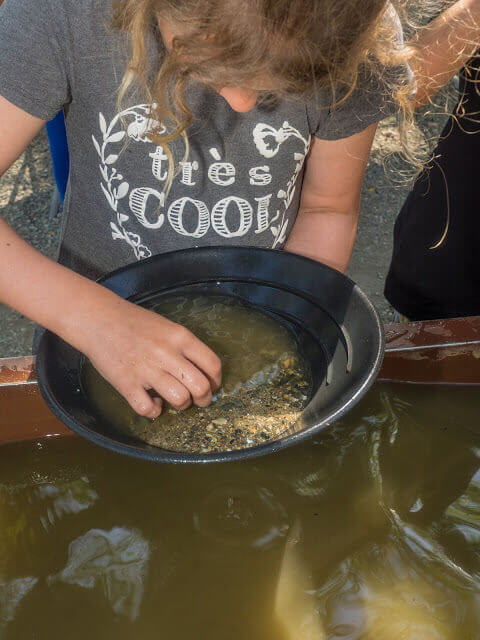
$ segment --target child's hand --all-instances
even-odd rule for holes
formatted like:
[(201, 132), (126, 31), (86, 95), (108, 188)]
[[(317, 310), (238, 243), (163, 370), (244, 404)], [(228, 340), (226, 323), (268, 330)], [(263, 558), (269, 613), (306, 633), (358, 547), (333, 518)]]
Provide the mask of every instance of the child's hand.
[(211, 402), (212, 394), (221, 384), (221, 362), (213, 352), (186, 329), (152, 312), (128, 302), (102, 286), (47, 258), (24, 241), (0, 217), (0, 300), (54, 333), (86, 355), (104, 378), (122, 394), (137, 413), (150, 418), (160, 415), (162, 404), (160, 398), (152, 398), (147, 391), (153, 389), (175, 407), (181, 409), (188, 407), (192, 402), (200, 406), (206, 406)]
[(115, 296), (107, 300), (105, 304), (95, 310), (88, 331), (82, 331), (84, 336), (82, 350), (102, 376), (118, 390), (138, 414), (150, 418), (158, 417), (162, 410), (162, 400), (157, 397), (153, 398), (146, 392), (152, 389), (177, 409), (185, 409), (193, 403), (199, 406), (208, 406), (212, 399), (212, 393), (218, 389), (221, 383), (221, 363), (219, 358), (187, 329), (161, 316)]

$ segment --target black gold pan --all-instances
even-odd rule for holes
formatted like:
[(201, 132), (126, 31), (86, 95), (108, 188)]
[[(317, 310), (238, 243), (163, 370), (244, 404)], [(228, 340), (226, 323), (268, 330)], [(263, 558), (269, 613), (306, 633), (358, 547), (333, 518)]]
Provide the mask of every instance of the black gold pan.
[(158, 462), (183, 463), (202, 463), (231, 461), (267, 454), (292, 445), (326, 428), (356, 404), (374, 382), (382, 363), (384, 348), (383, 329), (377, 312), (365, 294), (347, 277), (321, 263), (282, 251), (239, 247), (209, 247), (177, 251), (156, 256), (114, 271), (100, 280), (102, 285), (134, 303), (142, 304), (172, 294), (226, 295), (231, 296), (273, 316), (290, 327), (296, 338), (301, 352), (310, 365), (313, 379), (312, 396), (294, 431), (259, 446), (240, 450), (216, 453), (179, 453), (151, 446), (124, 434), (116, 426), (98, 418), (81, 386), (82, 354), (50, 332), (45, 333), (41, 341), (36, 365), (39, 385), (45, 401), (56, 416), (73, 431), (95, 443), (119, 453)]

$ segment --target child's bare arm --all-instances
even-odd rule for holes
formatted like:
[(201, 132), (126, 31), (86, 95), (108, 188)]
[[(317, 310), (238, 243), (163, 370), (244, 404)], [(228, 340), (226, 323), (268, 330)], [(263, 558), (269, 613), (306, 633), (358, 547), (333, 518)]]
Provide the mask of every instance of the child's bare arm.
[[(177, 408), (185, 408), (193, 401), (202, 407), (210, 403), (213, 390), (219, 386), (221, 379), (221, 363), (215, 354), (186, 329), (155, 314), (125, 301), (103, 287), (50, 260), (25, 242), (0, 217), (0, 301), (6, 304), (54, 332), (88, 356), (103, 376), (112, 383), (138, 413), (150, 417), (156, 417), (161, 411), (161, 401), (150, 397), (146, 390), (153, 389)], [(19, 154), (43, 123), (29, 116), (17, 113), (16, 108), (2, 100), (0, 104), (0, 165), (4, 171)]]
[(480, 46), (480, 0), (458, 0), (422, 30), (413, 42), (418, 52), (410, 63), (418, 83), (415, 101), (417, 107), (423, 106), (461, 69)]
[(299, 212), (294, 226), (285, 247), (286, 250), (315, 259), (343, 272), (347, 266), (355, 240), (363, 179), (377, 125), (373, 124), (362, 132), (341, 140), (329, 141), (314, 138), (307, 159)]
[(46, 122), (29, 114), (15, 106), (0, 96), (0, 177), (4, 174), (26, 148), (30, 142)]

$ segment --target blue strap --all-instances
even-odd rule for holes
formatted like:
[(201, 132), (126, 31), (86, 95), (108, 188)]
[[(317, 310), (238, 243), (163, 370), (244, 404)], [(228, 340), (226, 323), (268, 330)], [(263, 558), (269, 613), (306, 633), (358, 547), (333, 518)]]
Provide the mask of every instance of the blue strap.
[(63, 204), (69, 173), (69, 156), (65, 122), (63, 111), (60, 111), (55, 118), (47, 123), (46, 127), (52, 159), (54, 176), (55, 181)]

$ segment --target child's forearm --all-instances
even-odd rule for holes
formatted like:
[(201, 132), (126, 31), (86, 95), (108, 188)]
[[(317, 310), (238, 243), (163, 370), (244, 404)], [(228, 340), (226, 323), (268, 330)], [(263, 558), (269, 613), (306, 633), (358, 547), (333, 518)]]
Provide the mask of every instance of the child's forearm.
[(423, 106), (461, 69), (478, 48), (480, 44), (480, 0), (459, 0), (426, 26), (412, 43), (417, 48), (418, 53), (410, 63), (417, 80), (417, 92), (415, 96), (415, 102), (417, 107)]
[(94, 311), (107, 301), (113, 304), (122, 300), (104, 288), (47, 258), (28, 244), (19, 236), (0, 217), (0, 301), (13, 308), (43, 326), (51, 330), (78, 348), (83, 350), (88, 339), (89, 321), (95, 316)]
[(342, 272), (346, 270), (352, 251), (355, 239), (358, 221), (358, 212), (349, 213), (318, 210), (304, 210), (300, 209), (294, 226), (285, 247), (287, 251), (308, 257), (328, 265)]
[(184, 409), (194, 401), (200, 407), (211, 403), (212, 393), (221, 384), (221, 362), (211, 350), (186, 329), (157, 314), (128, 302), (100, 285), (85, 278), (45, 257), (22, 240), (4, 221), (0, 219), (0, 300), (57, 334), (89, 357), (95, 367), (126, 399), (136, 412), (152, 419), (159, 415), (162, 405), (160, 398), (152, 398), (146, 390), (153, 389), (177, 409)]

